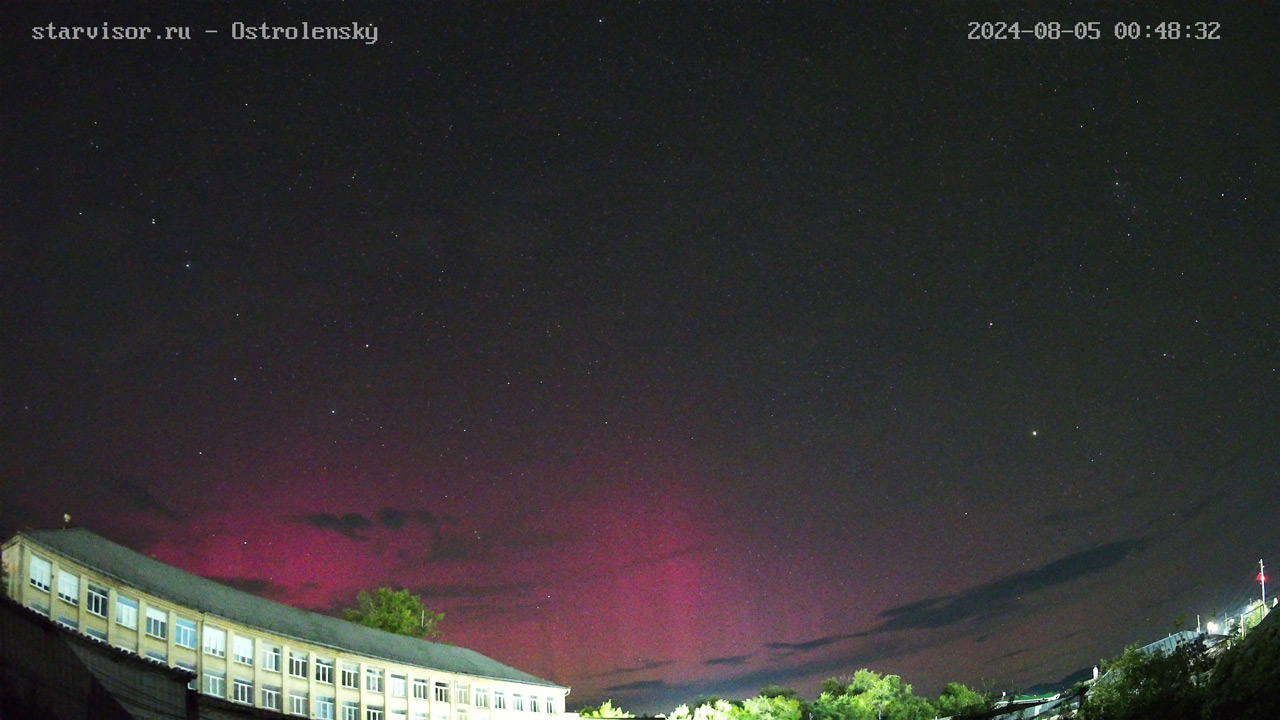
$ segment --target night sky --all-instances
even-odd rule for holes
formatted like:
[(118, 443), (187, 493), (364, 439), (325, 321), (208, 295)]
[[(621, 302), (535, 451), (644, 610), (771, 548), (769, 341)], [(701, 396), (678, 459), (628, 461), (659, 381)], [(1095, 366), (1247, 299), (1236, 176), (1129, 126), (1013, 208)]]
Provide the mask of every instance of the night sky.
[[(5, 5), (0, 53), (0, 297), (0, 530), (79, 525), (177, 566), (295, 606), (335, 613), (363, 587), (407, 586), (444, 614), (443, 638), (572, 688), (570, 708), (611, 697), (629, 710), (660, 712), (709, 693), (741, 698), (774, 681), (812, 694), (820, 680), (870, 666), (935, 694), (947, 680), (1011, 690), (1059, 680), (1123, 649), (1248, 600), (1260, 556), (1280, 567), (1280, 207), (1280, 78), (1275, 4), (1247, 2), (1168, 11), (1166, 4), (947, 3), (945, 9), (720, 3), (502, 3), (398, 13), (362, 5), (254, 8)], [(968, 41), (969, 20), (1099, 22), (1100, 40)], [(377, 41), (234, 41), (232, 22), (377, 26)], [(189, 41), (36, 41), (33, 26), (191, 26)], [(1182, 40), (1114, 38), (1118, 20), (1182, 22)], [(1218, 41), (1185, 40), (1195, 21), (1221, 22)]]

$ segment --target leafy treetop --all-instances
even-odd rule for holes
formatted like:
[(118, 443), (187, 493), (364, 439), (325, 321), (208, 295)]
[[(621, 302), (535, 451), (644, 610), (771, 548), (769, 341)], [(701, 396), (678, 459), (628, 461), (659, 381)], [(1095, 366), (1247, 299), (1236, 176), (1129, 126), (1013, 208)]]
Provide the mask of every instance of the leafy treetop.
[(407, 589), (395, 590), (383, 587), (372, 592), (362, 591), (358, 594), (355, 607), (344, 610), (344, 618), (351, 622), (398, 634), (419, 638), (431, 638), (439, 636), (438, 624), (444, 618), (443, 614), (427, 610), (423, 605), (420, 597), (411, 594)]

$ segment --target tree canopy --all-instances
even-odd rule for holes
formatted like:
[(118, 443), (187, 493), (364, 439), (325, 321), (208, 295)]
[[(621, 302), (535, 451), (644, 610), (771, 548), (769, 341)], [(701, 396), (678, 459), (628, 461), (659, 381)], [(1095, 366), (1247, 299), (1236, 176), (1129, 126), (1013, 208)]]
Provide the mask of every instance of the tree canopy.
[(431, 638), (439, 636), (438, 626), (444, 615), (425, 609), (420, 597), (412, 594), (406, 589), (396, 590), (383, 587), (372, 592), (362, 591), (356, 597), (356, 607), (344, 610), (343, 615), (348, 621), (398, 634), (419, 638)]
[(585, 718), (634, 718), (635, 716), (619, 707), (615, 707), (610, 699), (606, 701), (599, 706), (594, 708), (590, 707), (582, 709), (579, 713), (580, 717)]

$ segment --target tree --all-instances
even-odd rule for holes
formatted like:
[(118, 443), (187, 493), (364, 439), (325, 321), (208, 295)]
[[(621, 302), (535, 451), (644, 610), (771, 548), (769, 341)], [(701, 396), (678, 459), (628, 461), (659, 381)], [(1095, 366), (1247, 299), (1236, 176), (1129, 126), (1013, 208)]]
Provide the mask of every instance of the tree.
[(962, 684), (953, 682), (947, 684), (936, 702), (937, 711), (939, 715), (947, 717), (971, 717), (983, 714), (994, 708), (994, 700), (989, 696), (972, 690)]
[(1199, 720), (1206, 699), (1205, 680), (1213, 666), (1202, 641), (1180, 643), (1172, 652), (1157, 651), (1145, 652), (1133, 645), (1115, 660), (1105, 663), (1106, 674), (1097, 681), (1086, 696), (1081, 706), (1081, 717), (1087, 720), (1141, 720), (1147, 718), (1160, 718), (1164, 720)]
[(588, 707), (580, 711), (579, 715), (583, 718), (634, 718), (635, 716), (619, 707), (614, 707), (610, 698), (598, 707)]
[(733, 715), (738, 720), (798, 720), (809, 715), (809, 704), (800, 699), (798, 691), (776, 685), (770, 685), (763, 689), (757, 697), (743, 701), (742, 705)]
[(1280, 622), (1273, 618), (1222, 654), (1207, 684), (1205, 717), (1211, 720), (1262, 720), (1280, 717)]
[(851, 682), (840, 693), (832, 692), (837, 686), (832, 683), (823, 683), (826, 689), (813, 704), (813, 717), (817, 720), (932, 720), (936, 714), (934, 708), (926, 699), (912, 695), (912, 685), (902, 683), (900, 677), (895, 675), (882, 676), (878, 673), (864, 669), (854, 674)]
[(407, 589), (395, 590), (386, 587), (377, 589), (372, 593), (363, 590), (357, 596), (356, 607), (343, 610), (344, 618), (350, 622), (380, 629), (385, 631), (417, 638), (430, 638), (439, 636), (438, 624), (444, 618), (443, 614), (427, 610), (423, 605), (420, 597), (411, 594)]

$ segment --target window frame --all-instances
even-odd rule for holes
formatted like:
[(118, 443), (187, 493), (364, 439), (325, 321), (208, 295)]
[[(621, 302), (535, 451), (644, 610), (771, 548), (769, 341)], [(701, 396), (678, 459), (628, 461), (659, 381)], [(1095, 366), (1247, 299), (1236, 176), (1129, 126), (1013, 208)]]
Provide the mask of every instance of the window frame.
[[(196, 622), (175, 614), (174, 619), (174, 642), (176, 646), (192, 650), (197, 649), (197, 641), (198, 631)], [(189, 644), (184, 643), (183, 638), (189, 636)]]
[(478, 708), (488, 708), (488, 688), (480, 687), (474, 687), (472, 695), (472, 706)]
[(493, 710), (507, 710), (507, 703), (506, 701), (507, 697), (505, 691), (495, 690), (493, 694)]
[[(226, 658), (226, 631), (220, 628), (206, 625), (203, 629), (202, 636), (202, 652), (213, 657)], [(219, 638), (216, 645), (210, 643), (210, 640), (215, 637)]]
[(366, 667), (365, 676), (365, 691), (372, 692), (383, 693), (385, 686), (385, 674), (381, 668)]
[[(316, 683), (330, 685), (334, 685), (334, 672), (335, 660), (328, 660), (316, 657), (313, 663)], [(322, 671), (326, 671), (322, 674), (327, 675), (327, 678), (321, 678)]]
[(412, 698), (420, 700), (430, 700), (430, 684), (428, 680), (424, 678), (415, 678), (412, 678)]
[[(58, 574), (58, 589), (57, 594), (59, 599), (68, 604), (74, 606), (79, 606), (80, 575), (70, 573), (63, 569), (59, 569)], [(74, 585), (74, 592), (68, 596), (65, 589), (69, 585)]]
[(271, 709), (282, 713), (282, 688), (278, 686), (274, 686), (263, 684), (260, 690), (261, 707)]
[(128, 597), (117, 593), (116, 598), (116, 624), (135, 631), (138, 629), (137, 625), (139, 604), (137, 600)]
[[(290, 700), (290, 705), (289, 714), (304, 716), (309, 716), (310, 710), (310, 704), (309, 693), (303, 692), (291, 691), (289, 696)], [(301, 710), (298, 710), (299, 702), (301, 703)]]
[(433, 701), (449, 704), (450, 702), (450, 688), (447, 682), (437, 681), (434, 684)]
[[(215, 671), (204, 671), (202, 687), (204, 694), (226, 699), (226, 678), (225, 673), (219, 673)], [(220, 689), (217, 693), (210, 690), (211, 684), (216, 684)]]
[(264, 643), (260, 643), (261, 652), (262, 656), (261, 661), (261, 668), (264, 670), (281, 674), (282, 660), (283, 655), (281, 646), (268, 645)]
[(85, 610), (91, 614), (106, 619), (109, 607), (110, 599), (109, 594), (109, 590), (91, 583), (87, 583)]
[(168, 630), (168, 612), (159, 608), (148, 606), (145, 613), (145, 634), (150, 637), (160, 640), (167, 640)]
[[(249, 705), (254, 705), (254, 684), (252, 680), (239, 677), (234, 677), (232, 683), (232, 688), (231, 701)], [(242, 699), (242, 695), (247, 696), (248, 699)]]
[[(52, 562), (33, 554), (30, 558), (28, 565), (28, 570), (29, 584), (39, 590), (46, 593), (50, 592), (52, 581)], [(39, 567), (40, 572), (36, 572)]]
[(359, 690), (360, 686), (360, 670), (359, 666), (343, 662), (341, 665), (340, 684), (343, 688)]
[[(253, 667), (254, 663), (255, 642), (253, 637), (238, 635), (233, 635), (232, 649), (231, 653), (233, 662), (243, 666)], [(242, 646), (242, 642), (247, 642), (249, 651), (247, 656), (241, 655)]]
[(391, 697), (404, 698), (408, 696), (408, 676), (404, 674), (388, 674), (387, 691)]
[(308, 653), (299, 653), (291, 651), (289, 654), (289, 676), (301, 679), (308, 679)]

